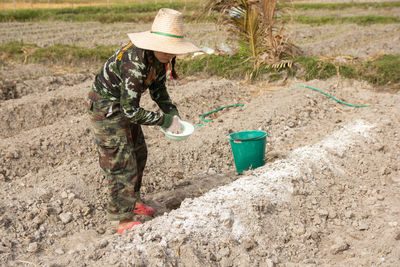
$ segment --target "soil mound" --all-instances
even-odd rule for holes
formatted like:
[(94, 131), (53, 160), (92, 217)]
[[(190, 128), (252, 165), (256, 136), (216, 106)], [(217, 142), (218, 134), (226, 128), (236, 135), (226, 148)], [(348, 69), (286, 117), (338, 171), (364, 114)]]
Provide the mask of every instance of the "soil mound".
[[(400, 172), (398, 168), (400, 112), (397, 106), (400, 96), (376, 93), (365, 83), (347, 80), (338, 89), (336, 80), (307, 82), (310, 86), (318, 88), (352, 104), (371, 104), (371, 107), (358, 109), (340, 105), (328, 97), (308, 89), (290, 87), (300, 82), (271, 85), (250, 85), (222, 79), (195, 80), (187, 79), (167, 84), (171, 97), (177, 104), (184, 119), (198, 125), (202, 114), (227, 105), (242, 103), (243, 107), (227, 108), (209, 117), (214, 121), (198, 128), (187, 141), (175, 142), (168, 139), (155, 127), (144, 127), (150, 155), (145, 173), (142, 193), (145, 200), (157, 209), (155, 218), (142, 218), (145, 223), (126, 235), (119, 236), (105, 220), (106, 181), (98, 165), (89, 121), (83, 104), (93, 77), (77, 75), (73, 85), (62, 82), (51, 90), (37, 90), (38, 77), (26, 84), (26, 89), (15, 97), (5, 98), (0, 102), (1, 119), (0, 152), (1, 216), (0, 262), (8, 267), (27, 262), (48, 266), (61, 265), (164, 265), (249, 266), (305, 264), (376, 265), (395, 266), (399, 261), (399, 204)], [(236, 174), (227, 136), (231, 132), (260, 129), (268, 132), (266, 166), (240, 176)], [(147, 94), (142, 100), (145, 108), (157, 110), (155, 105)], [(42, 80), (56, 79), (51, 76)]]

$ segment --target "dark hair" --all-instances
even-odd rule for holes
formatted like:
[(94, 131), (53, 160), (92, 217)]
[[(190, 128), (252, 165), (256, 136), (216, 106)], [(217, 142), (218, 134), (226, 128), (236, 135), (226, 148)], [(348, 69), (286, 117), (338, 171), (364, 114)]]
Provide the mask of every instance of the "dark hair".
[(176, 80), (176, 79), (180, 78), (179, 77), (176, 72), (175, 70), (176, 58), (177, 57), (173, 57), (171, 61), (171, 77)]

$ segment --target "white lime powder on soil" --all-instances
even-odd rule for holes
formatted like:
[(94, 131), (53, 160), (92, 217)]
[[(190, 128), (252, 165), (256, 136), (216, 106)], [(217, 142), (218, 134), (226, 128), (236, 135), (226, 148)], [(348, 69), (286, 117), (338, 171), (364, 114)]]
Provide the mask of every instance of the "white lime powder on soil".
[(170, 242), (179, 240), (188, 236), (195, 236), (211, 242), (217, 240), (226, 234), (231, 234), (240, 242), (246, 237), (247, 229), (259, 227), (252, 223), (252, 218), (256, 216), (255, 211), (251, 208), (253, 203), (266, 202), (272, 202), (278, 204), (283, 201), (289, 201), (293, 191), (292, 181), (298, 179), (303, 175), (305, 170), (311, 170), (312, 166), (328, 167), (335, 170), (333, 159), (328, 153), (340, 153), (351, 146), (354, 142), (362, 137), (368, 137), (368, 133), (374, 126), (360, 120), (351, 125), (345, 126), (319, 142), (311, 146), (305, 146), (295, 150), (285, 159), (276, 161), (254, 170), (251, 175), (240, 178), (228, 185), (211, 190), (201, 197), (194, 199), (187, 199), (183, 201), (180, 208), (137, 227), (123, 239), (128, 238), (130, 242), (122, 241), (120, 236), (115, 239), (114, 248), (123, 251), (128, 251), (134, 247), (146, 255), (146, 249), (156, 244), (166, 249)]

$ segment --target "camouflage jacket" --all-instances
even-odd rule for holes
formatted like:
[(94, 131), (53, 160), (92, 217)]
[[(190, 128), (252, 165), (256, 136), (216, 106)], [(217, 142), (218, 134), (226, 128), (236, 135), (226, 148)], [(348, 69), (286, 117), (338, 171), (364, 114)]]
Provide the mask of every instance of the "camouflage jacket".
[[(179, 115), (176, 106), (173, 105), (165, 86), (166, 78), (166, 64), (160, 62), (154, 55), (153, 51), (141, 49), (136, 47), (130, 43), (115, 52), (106, 62), (100, 71), (96, 76), (93, 87), (93, 91), (100, 95), (104, 99), (108, 99), (111, 106), (118, 104), (124, 115), (133, 123), (147, 125), (159, 125), (168, 128), (172, 121), (173, 115)], [(149, 111), (144, 109), (139, 106), (141, 95), (149, 87), (150, 96), (158, 105), (163, 113)]]

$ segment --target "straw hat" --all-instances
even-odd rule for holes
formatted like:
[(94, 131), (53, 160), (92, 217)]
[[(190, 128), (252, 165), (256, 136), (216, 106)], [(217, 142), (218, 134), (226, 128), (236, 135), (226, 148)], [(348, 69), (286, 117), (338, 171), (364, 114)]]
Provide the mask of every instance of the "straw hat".
[(172, 9), (161, 8), (155, 18), (150, 31), (135, 33), (129, 33), (128, 35), (133, 44), (137, 47), (144, 49), (163, 52), (171, 54), (184, 54), (201, 50), (190, 42), (184, 39), (183, 32), (183, 24), (182, 13)]

